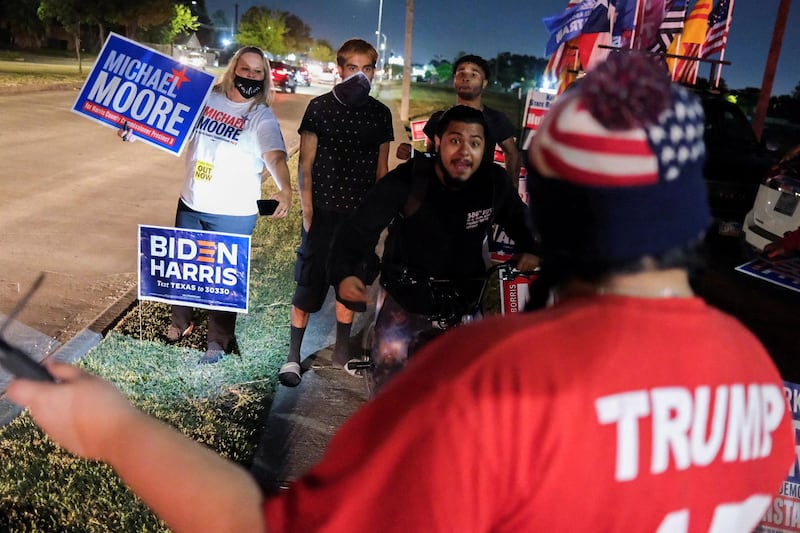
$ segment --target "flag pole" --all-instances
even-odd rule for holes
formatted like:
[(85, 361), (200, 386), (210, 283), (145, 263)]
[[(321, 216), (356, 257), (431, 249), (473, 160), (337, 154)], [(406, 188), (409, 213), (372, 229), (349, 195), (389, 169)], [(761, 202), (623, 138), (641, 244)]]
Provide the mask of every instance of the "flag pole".
[(727, 17), (725, 31), (724, 35), (725, 37), (725, 42), (723, 47), (720, 53), (720, 63), (715, 66), (717, 71), (714, 86), (715, 89), (719, 87), (719, 84), (721, 79), (721, 75), (724, 58), (727, 45), (727, 40), (729, 33), (733, 10), (734, 4), (734, 0), (730, 0)]
[(638, 26), (640, 10), (640, 6), (642, 5), (642, 0), (636, 0), (636, 7), (634, 16), (633, 27), (631, 34), (631, 38), (629, 44), (629, 49), (633, 49), (636, 37), (637, 30)]

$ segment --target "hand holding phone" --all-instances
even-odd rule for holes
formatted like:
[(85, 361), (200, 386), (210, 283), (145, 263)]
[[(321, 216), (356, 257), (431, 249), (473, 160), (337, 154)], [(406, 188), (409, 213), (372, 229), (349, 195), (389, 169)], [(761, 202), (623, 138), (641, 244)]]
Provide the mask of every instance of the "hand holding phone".
[(274, 214), (279, 204), (279, 201), (274, 199), (261, 199), (257, 201), (258, 208), (260, 216), (269, 216)]

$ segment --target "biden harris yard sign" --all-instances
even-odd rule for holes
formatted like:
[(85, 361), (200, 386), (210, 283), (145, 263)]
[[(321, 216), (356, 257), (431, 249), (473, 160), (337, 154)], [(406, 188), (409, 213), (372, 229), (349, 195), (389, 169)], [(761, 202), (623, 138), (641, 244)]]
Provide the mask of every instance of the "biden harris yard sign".
[(138, 138), (175, 155), (179, 155), (190, 135), (194, 124), (214, 83), (214, 75), (181, 64), (172, 58), (111, 32), (74, 105), (72, 110), (101, 123), (118, 129), (126, 124)]
[(248, 312), (250, 236), (215, 232), (139, 225), (139, 299), (158, 301), (173, 304), (236, 312)]

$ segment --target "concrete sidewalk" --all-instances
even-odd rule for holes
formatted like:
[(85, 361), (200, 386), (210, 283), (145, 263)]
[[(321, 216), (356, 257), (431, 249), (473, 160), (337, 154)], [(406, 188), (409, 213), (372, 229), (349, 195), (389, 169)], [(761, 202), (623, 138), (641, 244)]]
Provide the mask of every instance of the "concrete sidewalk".
[[(331, 289), (321, 311), (311, 315), (302, 346), (303, 377), (300, 386), (293, 388), (279, 386), (265, 424), (258, 450), (253, 461), (252, 471), (263, 488), (272, 490), (285, 486), (298, 478), (321, 458), (330, 439), (336, 431), (368, 398), (364, 378), (354, 377), (343, 370), (332, 367), (331, 360), (336, 328), (333, 290)], [(373, 309), (369, 309), (366, 313), (357, 314), (351, 333), (351, 356), (360, 354), (362, 332), (374, 317)], [(393, 169), (400, 161), (395, 157), (396, 145), (401, 142), (409, 142), (409, 136), (399, 117), (399, 109), (386, 102), (392, 108), (395, 141), (390, 148), (389, 168)], [(373, 299), (378, 284), (372, 284)]]

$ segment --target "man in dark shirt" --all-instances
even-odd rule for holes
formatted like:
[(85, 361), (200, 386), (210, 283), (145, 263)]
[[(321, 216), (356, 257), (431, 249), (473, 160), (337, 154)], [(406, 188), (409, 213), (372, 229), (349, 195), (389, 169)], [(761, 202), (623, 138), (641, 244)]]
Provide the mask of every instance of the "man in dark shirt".
[[(495, 145), (499, 145), (503, 152), (505, 159), (505, 166), (514, 183), (518, 182), (521, 163), (521, 159), (516, 142), (514, 128), (506, 115), (500, 111), (491, 108), (482, 103), (482, 97), (483, 91), (488, 85), (490, 77), (490, 69), (487, 61), (478, 55), (464, 55), (456, 61), (453, 68), (453, 85), (456, 92), (456, 105), (466, 105), (482, 111), (488, 127), (486, 134), (484, 160), (493, 161)], [(428, 138), (427, 145), (428, 151), (433, 150), (433, 140), (437, 129), (436, 124), (443, 111), (436, 111), (430, 118), (423, 131)], [(407, 159), (410, 154), (411, 146), (407, 143), (402, 143), (397, 150), (397, 156), (402, 159)]]
[[(369, 96), (370, 84), (374, 75), (377, 52), (369, 43), (360, 39), (351, 39), (343, 44), (337, 53), (337, 68), (343, 81), (330, 92), (315, 98), (309, 103), (299, 129), (301, 137), (298, 180), (303, 218), (302, 237), (295, 268), (296, 289), (292, 300), (290, 346), (287, 362), (280, 368), (279, 381), (286, 386), (297, 386), (301, 381), (300, 349), (310, 314), (318, 311), (323, 305), (329, 286), (326, 264), (333, 236), (342, 219), (359, 205), (370, 187), (388, 171), (389, 142), (393, 140), (392, 114), (384, 104)], [(337, 331), (333, 359), (334, 364), (343, 365), (350, 358), (347, 349), (354, 313), (364, 306), (336, 300)]]
[[(526, 218), (526, 208), (509, 178), (500, 167), (484, 160), (486, 122), (483, 113), (468, 106), (455, 106), (442, 114), (435, 137), (436, 157), (417, 158), (398, 167), (376, 184), (353, 215), (342, 224), (331, 253), (330, 275), (339, 297), (348, 301), (367, 302), (366, 284), (373, 281), (364, 269), (384, 228), (389, 227), (381, 263), (381, 291), (376, 321), (373, 354), (375, 385), (378, 389), (400, 368), (415, 349), (442, 330), (432, 323), (446, 309), (457, 320), (476, 311), (486, 268), (483, 252), (483, 243), (488, 227), (494, 222), (502, 224), (519, 247), (518, 269), (529, 270), (537, 266), (536, 245)], [(438, 280), (434, 291), (429, 284), (431, 278)]]

